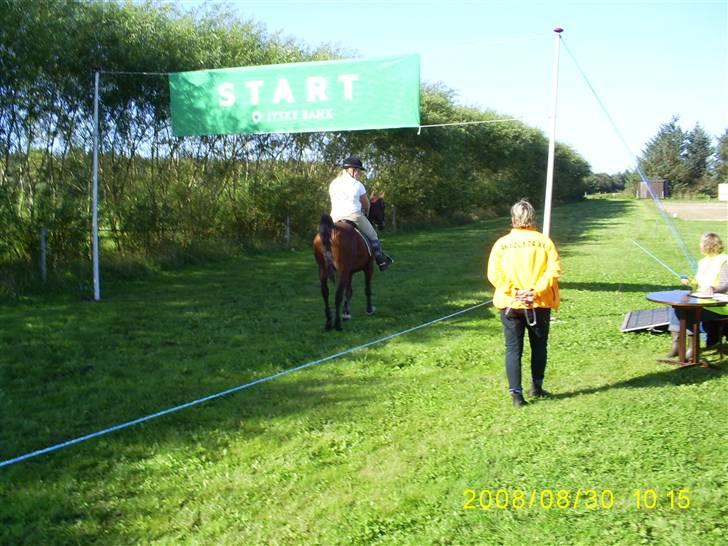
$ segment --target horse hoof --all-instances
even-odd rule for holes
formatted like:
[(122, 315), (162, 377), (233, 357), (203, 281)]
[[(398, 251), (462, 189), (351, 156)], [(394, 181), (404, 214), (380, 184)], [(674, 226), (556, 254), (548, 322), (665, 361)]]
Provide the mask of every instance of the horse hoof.
[(370, 310), (367, 310), (367, 315), (371, 316), (371, 315), (375, 314), (376, 310), (376, 307), (372, 306)]
[(345, 314), (342, 314), (342, 318), (344, 321), (349, 320), (351, 320), (351, 314), (347, 313), (343, 313)]

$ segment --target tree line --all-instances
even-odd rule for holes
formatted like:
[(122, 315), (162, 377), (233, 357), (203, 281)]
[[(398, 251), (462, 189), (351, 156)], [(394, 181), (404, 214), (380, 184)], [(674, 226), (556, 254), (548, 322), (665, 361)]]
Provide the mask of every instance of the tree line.
[[(719, 183), (728, 183), (728, 128), (714, 143), (712, 138), (698, 122), (689, 132), (682, 129), (677, 116), (673, 116), (668, 122), (662, 124), (655, 135), (647, 143), (637, 163), (645, 177), (649, 179), (665, 179), (670, 181), (670, 192), (672, 197), (717, 197)], [(586, 182), (588, 193), (610, 193), (623, 192), (634, 196), (641, 177), (636, 169), (614, 174), (596, 173), (589, 176)]]
[(728, 128), (714, 146), (712, 137), (697, 123), (691, 131), (684, 131), (680, 126), (678, 116), (673, 116), (671, 120), (661, 125), (657, 133), (647, 144), (643, 152), (640, 165), (647, 178), (661, 178), (670, 180), (672, 195), (699, 195), (716, 197), (719, 183), (728, 181)]
[[(519, 122), (431, 128), (295, 134), (239, 135), (175, 138), (171, 133), (167, 72), (345, 58), (345, 53), (328, 47), (314, 48), (280, 36), (224, 7), (186, 13), (170, 5), (58, 0), (0, 0), (0, 234), (0, 287), (13, 292), (34, 275), (39, 248), (39, 229), (48, 230), (49, 269), (60, 275), (86, 270), (90, 251), (90, 195), (93, 140), (94, 74), (100, 69), (99, 223), (103, 239), (102, 252), (107, 256), (142, 256), (157, 263), (216, 249), (233, 253), (248, 245), (282, 242), (287, 222), (295, 240), (307, 245), (321, 213), (328, 209), (327, 185), (342, 158), (354, 152), (364, 157), (369, 167), (368, 189), (385, 192), (400, 225), (464, 221), (483, 214), (504, 212), (513, 201), (526, 195), (538, 206), (543, 197), (548, 141), (543, 132)], [(493, 121), (507, 116), (457, 104), (454, 92), (441, 84), (424, 83), (421, 90), (421, 124), (428, 125), (468, 121)], [(556, 145), (554, 201), (571, 201), (583, 196), (590, 165), (568, 146)]]

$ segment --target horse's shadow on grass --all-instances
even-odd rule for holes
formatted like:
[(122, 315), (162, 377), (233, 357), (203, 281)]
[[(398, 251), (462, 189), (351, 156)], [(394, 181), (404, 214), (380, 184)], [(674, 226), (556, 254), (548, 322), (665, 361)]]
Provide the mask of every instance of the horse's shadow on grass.
[(594, 394), (614, 389), (625, 388), (634, 388), (638, 389), (647, 388), (657, 388), (675, 386), (695, 385), (718, 379), (728, 374), (728, 361), (725, 357), (721, 362), (713, 362), (709, 368), (705, 368), (698, 366), (693, 366), (681, 368), (665, 364), (665, 370), (655, 372), (615, 383), (561, 393), (555, 393), (549, 398), (556, 399), (565, 399), (585, 395)]

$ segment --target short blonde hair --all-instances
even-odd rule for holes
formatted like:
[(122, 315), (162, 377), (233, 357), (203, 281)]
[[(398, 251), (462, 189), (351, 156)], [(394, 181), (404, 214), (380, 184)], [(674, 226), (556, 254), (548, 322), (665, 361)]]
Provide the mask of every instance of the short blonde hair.
[(523, 199), (513, 205), (511, 209), (511, 218), (513, 228), (533, 227), (535, 223), (535, 211), (532, 205), (527, 200)]
[(708, 232), (702, 235), (700, 245), (701, 250), (705, 255), (712, 256), (717, 255), (721, 253), (723, 249), (723, 244), (721, 239), (719, 235), (713, 232)]

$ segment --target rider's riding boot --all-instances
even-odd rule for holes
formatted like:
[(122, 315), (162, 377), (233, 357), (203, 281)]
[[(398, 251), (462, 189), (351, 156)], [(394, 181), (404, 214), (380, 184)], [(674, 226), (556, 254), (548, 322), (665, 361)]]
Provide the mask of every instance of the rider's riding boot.
[(382, 252), (381, 246), (379, 240), (370, 240), (375, 259), (379, 267), (380, 271), (383, 271), (389, 267), (394, 261), (390, 256), (386, 255)]

